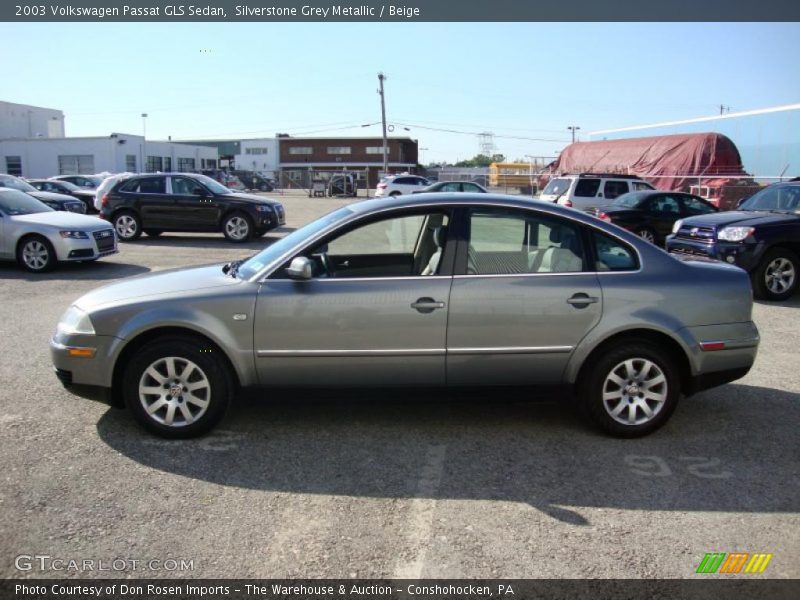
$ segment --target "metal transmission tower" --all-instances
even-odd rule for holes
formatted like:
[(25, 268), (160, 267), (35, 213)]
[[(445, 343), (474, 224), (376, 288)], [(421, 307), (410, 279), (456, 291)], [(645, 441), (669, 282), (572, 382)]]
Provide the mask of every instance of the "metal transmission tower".
[(493, 132), (483, 132), (478, 135), (480, 154), (486, 156), (491, 157), (495, 154), (496, 150), (494, 142), (494, 136)]

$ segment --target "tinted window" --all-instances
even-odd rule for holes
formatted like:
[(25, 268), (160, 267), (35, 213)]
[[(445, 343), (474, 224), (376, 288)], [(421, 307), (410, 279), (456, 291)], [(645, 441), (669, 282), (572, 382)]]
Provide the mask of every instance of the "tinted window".
[(191, 179), (183, 177), (172, 177), (172, 193), (178, 195), (193, 195), (199, 192), (205, 192), (204, 188), (197, 182)]
[(645, 204), (648, 203), (642, 203), (642, 199), (646, 196), (642, 194), (632, 193), (628, 193), (620, 196), (615, 199), (612, 205), (616, 207), (632, 208), (636, 207), (645, 208), (645, 206), (640, 206), (640, 203)]
[(621, 181), (607, 180), (604, 185), (604, 196), (608, 199), (613, 199), (629, 191), (628, 184), (626, 181)]
[(685, 214), (690, 215), (694, 215), (707, 214), (716, 211), (713, 207), (704, 201), (698, 198), (690, 196), (684, 196), (680, 198), (682, 202), (685, 210)]
[(150, 177), (148, 178), (135, 179), (126, 183), (121, 189), (126, 192), (157, 194), (165, 194), (165, 177)]
[(661, 215), (674, 215), (677, 217), (680, 213), (680, 205), (678, 200), (674, 196), (668, 195), (660, 195), (651, 199), (649, 207), (649, 211)]
[(745, 210), (786, 210), (797, 211), (800, 207), (800, 186), (771, 186), (764, 189), (757, 193), (744, 203), (741, 208)]
[(579, 179), (575, 188), (574, 196), (593, 197), (597, 194), (600, 184), (600, 179)]
[(443, 184), (441, 187), (441, 191), (446, 192), (458, 192), (459, 190), (459, 184), (455, 182), (450, 182)]
[(479, 210), (471, 212), (470, 221), (470, 233), (468, 250), (467, 273), (480, 275), (487, 274), (542, 273), (576, 272), (583, 270), (583, 254), (578, 227), (572, 223), (544, 216), (513, 211), (502, 211)]
[(633, 250), (618, 240), (612, 237), (594, 230), (592, 235), (597, 263), (594, 268), (598, 271), (622, 271), (635, 270), (637, 266), (636, 256)]
[(391, 183), (399, 185), (413, 185), (417, 182), (413, 179), (408, 177), (399, 177), (395, 179), (391, 182)]

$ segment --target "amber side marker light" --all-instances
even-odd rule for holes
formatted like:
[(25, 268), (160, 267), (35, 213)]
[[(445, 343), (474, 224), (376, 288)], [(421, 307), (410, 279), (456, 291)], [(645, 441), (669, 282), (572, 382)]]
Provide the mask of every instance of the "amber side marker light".
[(95, 348), (69, 348), (67, 351), (69, 356), (81, 358), (93, 358), (96, 352)]

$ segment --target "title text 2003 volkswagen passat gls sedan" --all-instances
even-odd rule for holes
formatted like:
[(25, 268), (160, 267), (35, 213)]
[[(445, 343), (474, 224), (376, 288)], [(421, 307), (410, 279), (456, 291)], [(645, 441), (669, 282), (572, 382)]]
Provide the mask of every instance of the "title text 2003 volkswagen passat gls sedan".
[(367, 201), (342, 208), (294, 232), (244, 262), (163, 272), (100, 288), (78, 299), (64, 315), (50, 344), (58, 378), (84, 396), (101, 392), (115, 404), (125, 404), (147, 430), (169, 437), (187, 437), (206, 432), (219, 421), (238, 387), (304, 385), (386, 386), (557, 385), (576, 398), (603, 429), (619, 436), (641, 436), (661, 426), (675, 409), (679, 396), (741, 378), (753, 364), (759, 338), (751, 317), (752, 299), (746, 273), (728, 265), (678, 260), (629, 233), (577, 211), (550, 204), (489, 195), (461, 194), (424, 195)]

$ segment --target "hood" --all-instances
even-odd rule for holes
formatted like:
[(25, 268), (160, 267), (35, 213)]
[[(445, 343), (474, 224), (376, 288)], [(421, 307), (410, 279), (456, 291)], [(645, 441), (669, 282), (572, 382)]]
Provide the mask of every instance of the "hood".
[(261, 196), (253, 194), (249, 194), (240, 192), (233, 192), (225, 197), (234, 198), (239, 200), (248, 202), (254, 204), (266, 204), (272, 206), (281, 204), (278, 201)]
[(718, 228), (731, 225), (750, 226), (755, 226), (775, 224), (796, 221), (800, 220), (800, 216), (785, 213), (762, 211), (738, 211), (725, 211), (687, 218), (683, 219), (684, 225), (713, 227)]
[(171, 269), (124, 279), (123, 281), (98, 288), (78, 299), (75, 303), (80, 309), (88, 311), (108, 304), (124, 302), (145, 297), (165, 295), (218, 287), (241, 284), (242, 280), (227, 275), (222, 272), (222, 264), (216, 264), (198, 267)]
[(40, 200), (45, 200), (53, 202), (75, 202), (76, 200), (73, 196), (69, 195), (51, 192), (43, 191), (32, 191), (26, 193)]
[[(48, 211), (39, 213), (24, 215), (16, 215), (11, 218), (16, 222), (28, 223), (38, 225), (46, 225), (61, 229), (77, 229), (87, 231), (95, 231), (111, 229), (111, 224), (96, 217), (92, 217), (71, 212), (57, 211)], [(70, 198), (70, 201), (75, 202), (75, 198)]]
[(97, 190), (86, 188), (80, 188), (69, 192), (73, 196), (80, 196), (90, 198), (94, 198), (97, 192)]

